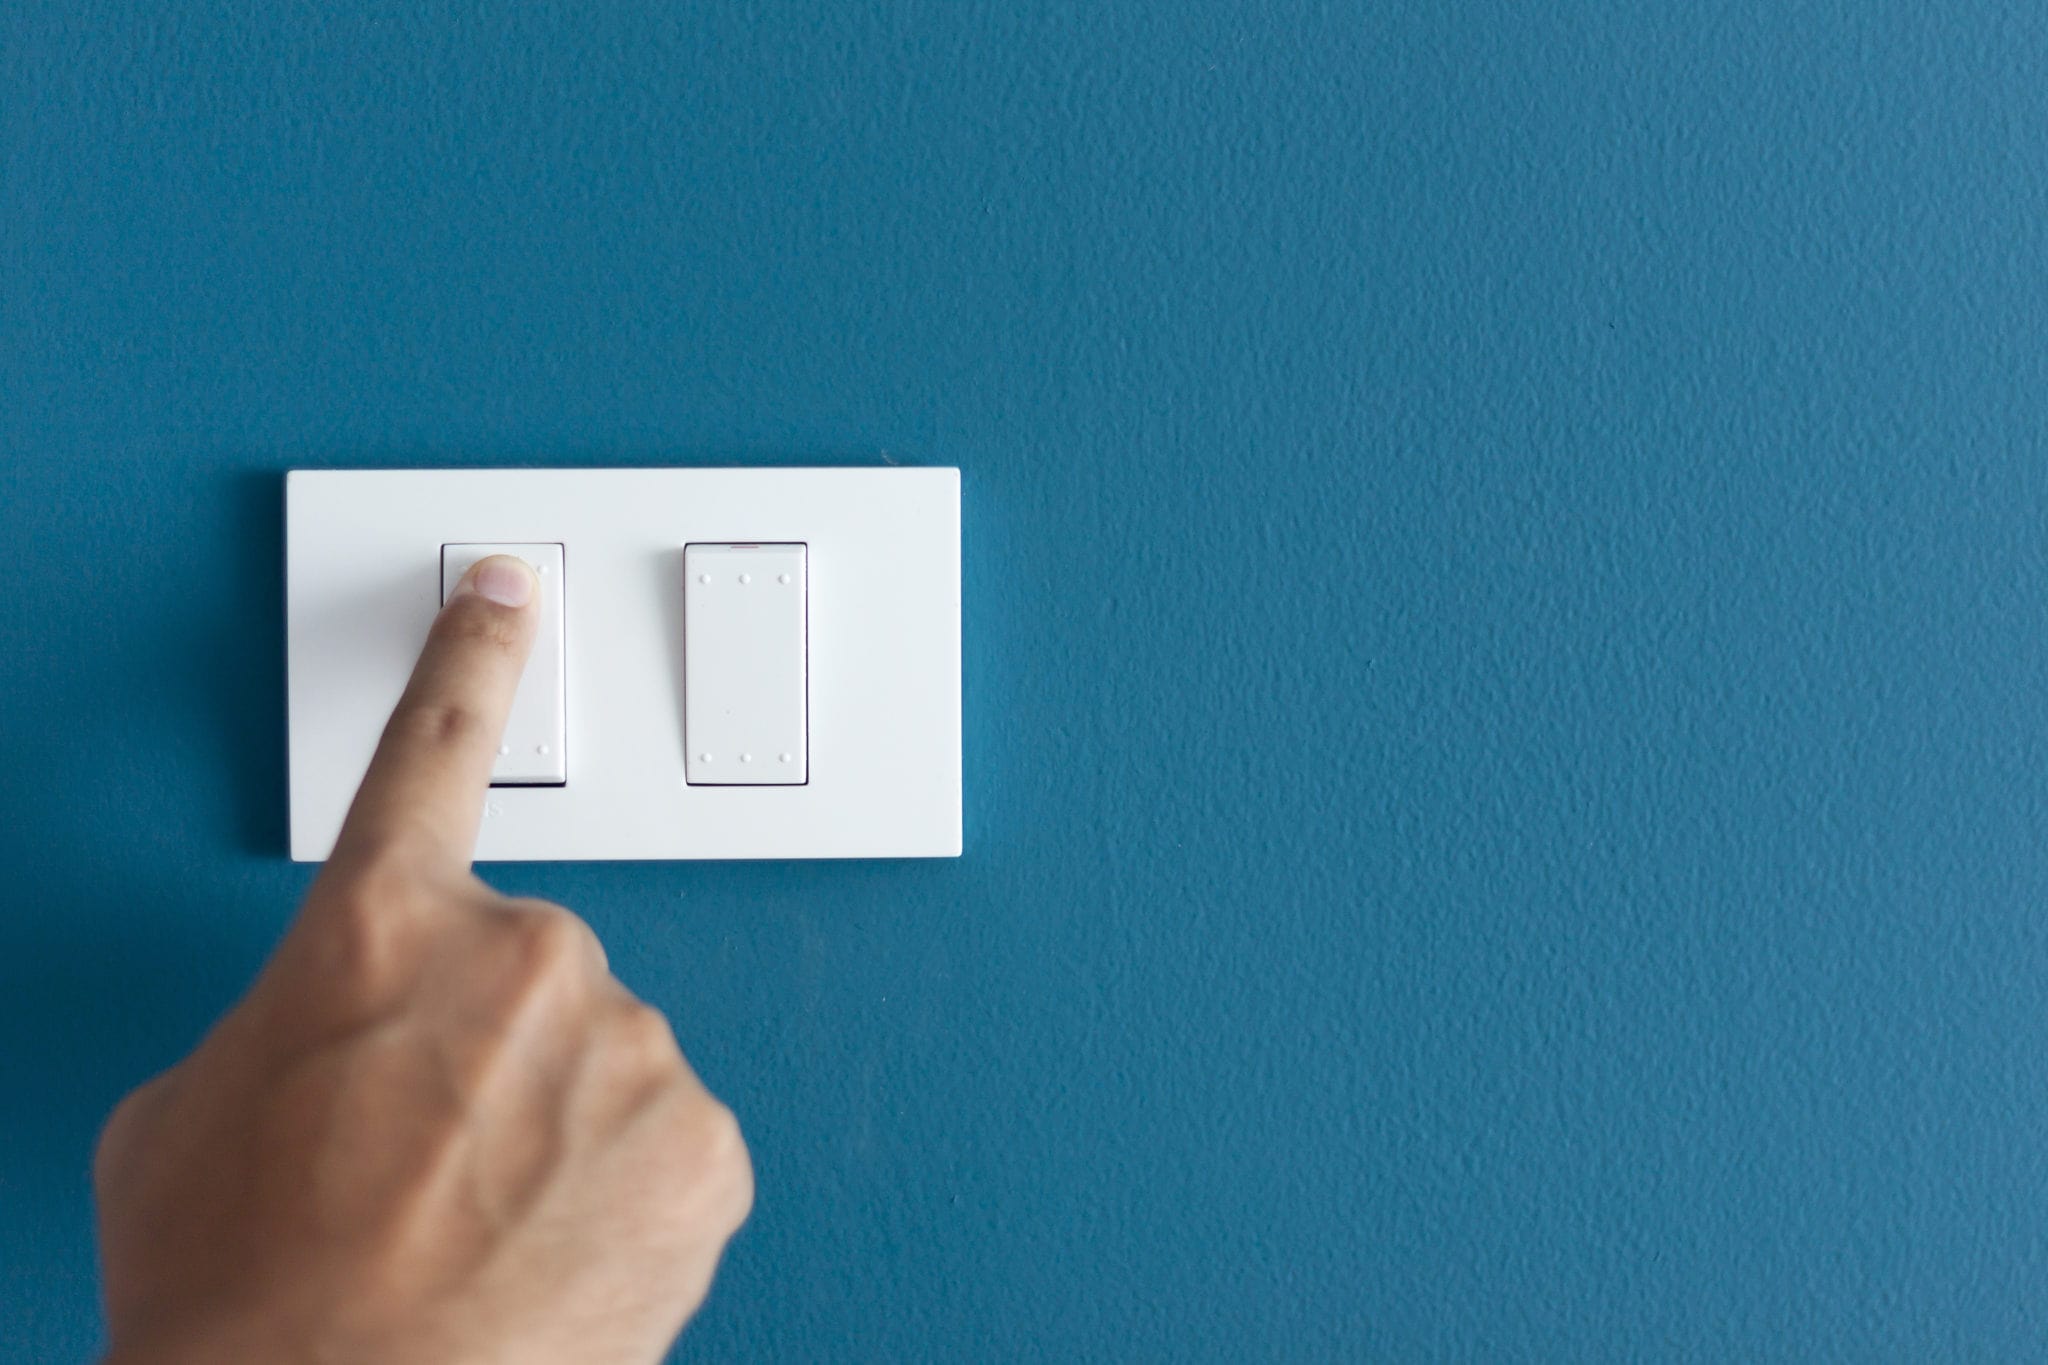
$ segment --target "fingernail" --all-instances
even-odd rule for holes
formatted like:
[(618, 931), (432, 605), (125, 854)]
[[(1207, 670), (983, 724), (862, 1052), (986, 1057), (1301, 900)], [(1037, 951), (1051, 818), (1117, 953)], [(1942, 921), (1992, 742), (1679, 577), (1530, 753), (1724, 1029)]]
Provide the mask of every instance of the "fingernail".
[(458, 592), (465, 588), (489, 600), (508, 607), (522, 607), (530, 601), (537, 583), (536, 574), (520, 560), (506, 556), (494, 556), (479, 563), (470, 570)]

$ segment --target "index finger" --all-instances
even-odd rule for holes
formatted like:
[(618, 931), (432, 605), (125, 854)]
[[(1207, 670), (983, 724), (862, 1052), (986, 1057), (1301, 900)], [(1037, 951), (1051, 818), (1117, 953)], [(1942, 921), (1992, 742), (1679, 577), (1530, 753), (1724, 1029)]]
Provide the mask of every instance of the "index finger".
[(346, 866), (360, 859), (394, 853), (419, 860), (422, 873), (460, 874), (470, 865), (499, 740), (537, 631), (539, 582), (531, 567), (513, 556), (496, 555), (480, 561), (463, 577), (434, 621), (414, 671), (386, 727), (336, 843), (330, 862)]

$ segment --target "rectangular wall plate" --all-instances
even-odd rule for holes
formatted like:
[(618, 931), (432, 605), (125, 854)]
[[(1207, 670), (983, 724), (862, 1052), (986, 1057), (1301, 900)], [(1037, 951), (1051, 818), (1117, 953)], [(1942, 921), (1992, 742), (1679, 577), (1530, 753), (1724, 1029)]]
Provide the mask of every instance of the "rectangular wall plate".
[[(443, 545), (561, 545), (568, 781), (560, 786), (492, 787), (476, 852), (479, 861), (957, 856), (961, 852), (959, 475), (951, 468), (293, 471), (287, 478), (287, 618), (291, 855), (302, 862), (325, 858), (441, 600)], [(802, 547), (806, 780), (799, 783), (691, 784), (686, 769), (686, 546)]]

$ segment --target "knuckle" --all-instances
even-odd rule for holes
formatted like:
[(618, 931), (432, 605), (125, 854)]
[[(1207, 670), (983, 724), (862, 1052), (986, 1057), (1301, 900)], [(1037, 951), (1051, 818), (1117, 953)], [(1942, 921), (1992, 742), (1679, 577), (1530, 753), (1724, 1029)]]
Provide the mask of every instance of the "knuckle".
[(347, 987), (374, 988), (391, 979), (406, 955), (406, 937), (424, 894), (415, 861), (403, 836), (363, 859), (340, 886), (323, 897), (322, 913), (308, 922), (316, 968), (321, 980)]
[(559, 906), (541, 902), (518, 902), (504, 921), (511, 938), (521, 980), (535, 983), (585, 975), (592, 960), (593, 933), (578, 916)]
[(480, 742), (486, 727), (482, 716), (472, 707), (459, 702), (435, 700), (418, 701), (403, 705), (393, 714), (390, 724), (392, 737), (409, 749), (438, 749)]
[(351, 987), (373, 987), (390, 978), (398, 953), (391, 897), (353, 891), (342, 896), (333, 913), (323, 918), (319, 926), (317, 948), (322, 979)]
[(661, 1011), (637, 1000), (620, 1007), (611, 1020), (609, 1046), (634, 1068), (665, 1072), (673, 1069), (679, 1063), (681, 1054), (670, 1023)]
[(416, 860), (415, 837), (406, 829), (395, 829), (387, 832), (374, 848), (364, 852), (345, 866), (338, 900), (369, 906), (395, 904), (411, 896), (419, 864)]
[(165, 1073), (146, 1082), (122, 1098), (110, 1112), (98, 1135), (93, 1154), (93, 1176), (101, 1185), (119, 1168), (127, 1155), (146, 1134), (141, 1130), (147, 1126), (148, 1116), (161, 1102), (171, 1083), (171, 1073)]
[(695, 1224), (715, 1228), (727, 1236), (744, 1222), (752, 1208), (755, 1188), (752, 1160), (738, 1120), (730, 1108), (696, 1086), (690, 1085), (669, 1091), (673, 1105), (657, 1159), (662, 1185), (677, 1197), (676, 1207)]
[(754, 1189), (751, 1158), (737, 1117), (728, 1106), (713, 1100), (703, 1120), (705, 1157), (713, 1179), (722, 1194), (720, 1202), (732, 1227), (737, 1227), (751, 1211)]
[(701, 1095), (690, 1105), (684, 1124), (688, 1139), (679, 1145), (678, 1152), (686, 1153), (690, 1166), (723, 1178), (740, 1169), (752, 1171), (747, 1147), (737, 1117), (729, 1107), (708, 1095)]
[(475, 594), (464, 594), (443, 608), (439, 628), (447, 639), (487, 648), (508, 649), (518, 644), (523, 635), (524, 627), (520, 613)]
[(721, 1165), (751, 1169), (747, 1145), (737, 1116), (730, 1107), (716, 1100), (708, 1102), (708, 1111), (703, 1120), (706, 1148)]
[(144, 1097), (150, 1083), (146, 1083), (119, 1100), (108, 1115), (101, 1128), (98, 1138), (97, 1150), (103, 1160), (113, 1150), (119, 1147), (122, 1139), (129, 1135), (146, 1105)]

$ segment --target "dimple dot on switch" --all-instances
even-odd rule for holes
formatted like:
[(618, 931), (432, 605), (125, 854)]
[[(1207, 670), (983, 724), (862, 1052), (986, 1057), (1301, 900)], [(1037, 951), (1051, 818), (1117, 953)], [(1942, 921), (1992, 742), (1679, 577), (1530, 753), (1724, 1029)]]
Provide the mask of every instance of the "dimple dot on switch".
[(519, 684), (490, 778), (493, 786), (560, 786), (567, 782), (565, 704), (565, 621), (563, 545), (555, 543), (451, 543), (442, 545), (442, 602), (476, 562), (493, 555), (510, 555), (524, 560), (539, 574), (541, 621), (532, 652)]
[[(700, 543), (685, 546), (685, 776), (691, 785), (805, 785), (808, 781), (808, 687), (807, 546), (801, 543)], [(776, 764), (755, 764), (756, 753), (778, 754)]]

